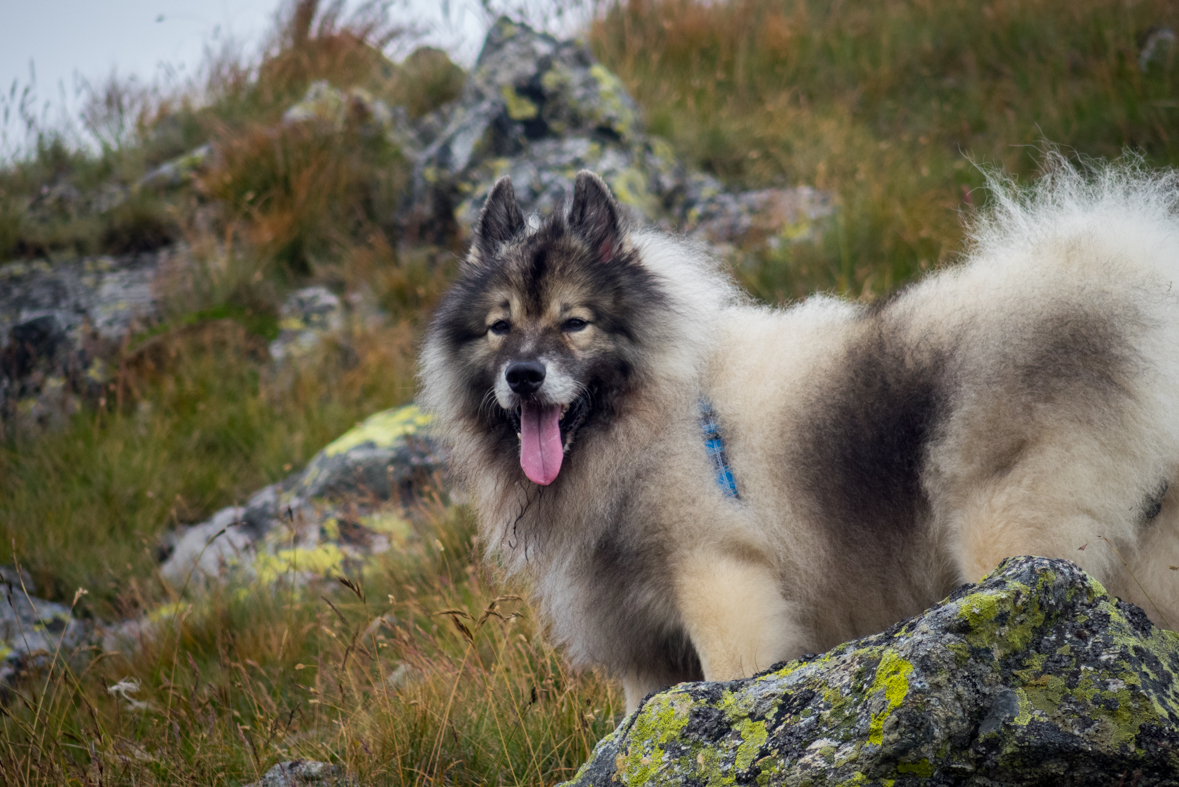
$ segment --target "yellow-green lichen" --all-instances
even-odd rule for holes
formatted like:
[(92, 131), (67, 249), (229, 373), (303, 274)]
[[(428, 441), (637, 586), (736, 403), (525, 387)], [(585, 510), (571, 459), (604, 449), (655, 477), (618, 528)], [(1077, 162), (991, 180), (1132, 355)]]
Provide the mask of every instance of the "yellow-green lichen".
[(413, 435), (427, 428), (433, 420), (431, 416), (421, 410), (415, 405), (408, 405), (403, 407), (385, 411), (373, 415), (350, 430), (323, 449), (323, 454), (328, 457), (337, 456), (359, 446), (370, 443), (378, 447), (389, 448), (394, 446), (397, 441), (408, 435)]
[(612, 176), (609, 180), (609, 184), (615, 196), (621, 203), (636, 208), (645, 215), (652, 216), (656, 213), (656, 203), (654, 197), (650, 194), (648, 181), (645, 175), (637, 169), (629, 167)]
[(656, 772), (663, 759), (665, 745), (678, 739), (688, 721), (692, 700), (690, 696), (681, 692), (669, 692), (653, 697), (637, 715), (629, 733), (633, 742), (624, 752), (620, 752), (616, 764), (619, 772), (626, 773), (629, 784), (642, 784), (651, 778)]
[(884, 689), (887, 705), (883, 711), (874, 715), (870, 721), (868, 743), (879, 746), (883, 743), (883, 726), (888, 717), (903, 701), (909, 690), (908, 676), (913, 670), (912, 664), (891, 651), (886, 651), (878, 665), (874, 682), (870, 690), (872, 694)]
[(185, 602), (174, 602), (170, 603), (166, 603), (152, 610), (148, 614), (148, 620), (154, 623), (177, 616), (186, 610), (190, 605)]
[(600, 103), (606, 115), (613, 115), (613, 124), (614, 130), (624, 137), (628, 136), (633, 129), (635, 119), (632, 112), (626, 107), (623, 98), (626, 94), (625, 88), (620, 79), (600, 64), (595, 64), (590, 69), (591, 76), (598, 82)]
[(933, 774), (933, 766), (928, 759), (924, 758), (914, 763), (898, 763), (896, 771), (900, 774), (912, 774), (922, 778), (930, 778)]
[(756, 721), (749, 719), (744, 719), (734, 726), (740, 741), (736, 753), (733, 768), (738, 771), (745, 771), (751, 766), (768, 739), (768, 733), (764, 721)]
[(508, 114), (512, 120), (519, 121), (535, 119), (539, 114), (539, 109), (533, 101), (521, 95), (510, 85), (504, 85), (501, 89), (501, 95), (504, 99)]
[(360, 523), (371, 531), (385, 535), (397, 542), (403, 541), (412, 535), (413, 529), (409, 522), (391, 511), (383, 510), (361, 518)]
[(334, 517), (327, 517), (321, 524), (320, 529), (323, 540), (334, 541), (338, 540), (340, 536), (338, 520)]
[(548, 93), (557, 93), (570, 83), (570, 75), (564, 67), (556, 64), (554, 67), (546, 71), (541, 77), (541, 85)]
[(1026, 682), (1024, 691), (1032, 707), (1047, 713), (1054, 712), (1066, 695), (1068, 691), (1067, 685), (1063, 679), (1054, 675), (1041, 675)]
[(1018, 710), (1014, 720), (1016, 725), (1021, 726), (1026, 726), (1032, 719), (1032, 706), (1026, 693), (1022, 688), (1015, 688), (1015, 692), (1018, 702)]
[(999, 612), (998, 601), (994, 595), (983, 592), (969, 595), (962, 600), (960, 607), (960, 616), (970, 623), (973, 628), (980, 628), (993, 621)]
[(274, 555), (260, 554), (254, 562), (255, 575), (260, 583), (271, 584), (289, 572), (306, 572), (322, 576), (341, 571), (344, 556), (339, 547), (333, 544), (323, 544), (312, 549), (296, 548), (276, 551)]

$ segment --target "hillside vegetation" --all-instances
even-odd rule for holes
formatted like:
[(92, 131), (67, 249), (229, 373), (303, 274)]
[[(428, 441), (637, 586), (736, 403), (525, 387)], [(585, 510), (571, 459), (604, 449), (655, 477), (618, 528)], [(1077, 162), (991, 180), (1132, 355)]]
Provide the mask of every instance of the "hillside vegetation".
[[(316, 79), (366, 90), (420, 118), (460, 93), (464, 74), (438, 51), (421, 49), (396, 64), (381, 55), (413, 22), (385, 17), (375, 5), (346, 17), (338, 4), (292, 4), (259, 57), (212, 53), (201, 82), (163, 94), (111, 80), (93, 94), (82, 119), (101, 149), (81, 149), (53, 128), (38, 127), (34, 149), (0, 171), (0, 263), (139, 252), (181, 242), (194, 260), (187, 287), (169, 297), (163, 323), (129, 340), (111, 390), (54, 432), (0, 437), (0, 563), (20, 563), (47, 598), (75, 606), (77, 613), (113, 621), (165, 603), (178, 604), (163, 634), (133, 655), (99, 655), (82, 670), (60, 661), (22, 683), (0, 706), (0, 784), (243, 784), (279, 761), (301, 758), (337, 762), (368, 784), (551, 784), (569, 777), (621, 715), (621, 695), (596, 675), (573, 675), (545, 641), (531, 609), (480, 560), (470, 512), (435, 500), (422, 504), (420, 549), (383, 556), (362, 576), (301, 591), (174, 596), (156, 574), (161, 537), (282, 478), (368, 413), (411, 400), (420, 331), (463, 249), (407, 244), (390, 218), (411, 177), (409, 156), (386, 140), (343, 129), (331, 135), (278, 121)], [(869, 300), (953, 259), (962, 250), (964, 217), (986, 199), (976, 162), (1029, 180), (1048, 141), (1081, 158), (1140, 153), (1151, 166), (1179, 166), (1179, 57), (1157, 31), (1179, 29), (1179, 7), (1165, 0), (1052, 0), (829, 2), (775, 0), (631, 0), (603, 6), (586, 33), (600, 61), (621, 78), (643, 109), (649, 127), (685, 159), (737, 187), (809, 184), (831, 193), (838, 209), (831, 230), (814, 242), (731, 254), (735, 273), (758, 298), (782, 303), (821, 289)], [(380, 327), (355, 329), (346, 352), (327, 346), (282, 380), (267, 372), (265, 343), (276, 336), (284, 294), (309, 282), (370, 295), (392, 318)], [(154, 185), (143, 176), (208, 142), (221, 153), (179, 186)]]

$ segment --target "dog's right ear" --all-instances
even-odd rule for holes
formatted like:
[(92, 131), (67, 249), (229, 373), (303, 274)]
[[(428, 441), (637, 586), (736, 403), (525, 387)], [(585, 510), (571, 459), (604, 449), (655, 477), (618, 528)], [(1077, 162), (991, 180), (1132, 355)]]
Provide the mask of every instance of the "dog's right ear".
[(572, 202), (569, 214), (569, 226), (586, 241), (597, 254), (600, 261), (610, 260), (622, 246), (623, 231), (619, 207), (608, 186), (599, 176), (587, 170), (583, 170), (576, 175)]
[(476, 224), (474, 246), (482, 262), (492, 259), (502, 245), (513, 238), (525, 228), (525, 221), (517, 203), (510, 177), (505, 175), (496, 181), (487, 198)]

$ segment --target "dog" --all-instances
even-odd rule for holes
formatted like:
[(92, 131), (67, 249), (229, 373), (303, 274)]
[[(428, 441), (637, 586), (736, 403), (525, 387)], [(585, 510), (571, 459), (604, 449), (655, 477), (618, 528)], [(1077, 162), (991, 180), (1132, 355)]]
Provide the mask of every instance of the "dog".
[(578, 667), (600, 667), (622, 682), (629, 712), (648, 694), (684, 680), (733, 680), (876, 631), (927, 608), (961, 583), (976, 582), (1006, 557), (1027, 554), (1070, 559), (1168, 628), (1179, 620), (1179, 484), (1179, 178), (1132, 163), (1082, 169), (1059, 160), (1031, 191), (991, 176), (991, 206), (974, 221), (964, 260), (876, 302), (851, 302), (822, 294), (783, 309), (756, 305), (697, 244), (629, 225), (604, 181), (581, 171), (567, 213), (525, 219), (507, 177), (496, 183), (473, 230), (473, 247), (428, 327), (420, 367), (422, 398), (452, 445), (452, 463), (477, 512), (481, 540), (507, 573), (525, 575), (552, 637)]

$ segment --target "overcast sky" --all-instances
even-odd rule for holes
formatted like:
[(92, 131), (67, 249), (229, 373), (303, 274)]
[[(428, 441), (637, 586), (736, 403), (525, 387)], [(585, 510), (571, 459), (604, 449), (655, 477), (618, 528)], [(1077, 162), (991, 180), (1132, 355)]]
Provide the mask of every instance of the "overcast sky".
[[(52, 103), (51, 115), (60, 117), (62, 111), (77, 113), (77, 77), (99, 83), (115, 69), (121, 76), (133, 75), (147, 84), (164, 78), (179, 81), (199, 68), (205, 47), (230, 38), (242, 44), (247, 52), (254, 53), (271, 25), (279, 0), (0, 0), (0, 90), (6, 98), (15, 82), (19, 94), (34, 78), (39, 107)], [(476, 0), (401, 0), (393, 5), (393, 19), (404, 16), (429, 29), (426, 42), (444, 47), (458, 60), (468, 66), (477, 54), (486, 23)]]
[[(165, 64), (183, 71), (197, 67), (206, 44), (229, 35), (247, 44), (256, 44), (270, 27), (279, 0), (0, 0), (0, 82), (9, 86), (14, 79), (28, 81), (30, 60), (35, 63), (38, 86), (55, 85), (60, 81), (71, 82), (75, 71), (90, 79), (101, 78), (113, 68), (150, 79)], [(405, 16), (432, 28), (431, 42), (456, 51), (456, 55), (474, 58), (470, 45), (480, 37), (484, 24), (477, 2), (458, 0), (447, 3), (425, 0), (402, 0), (393, 6), (391, 17)], [(442, 7), (447, 6), (449, 13), (444, 18)]]

